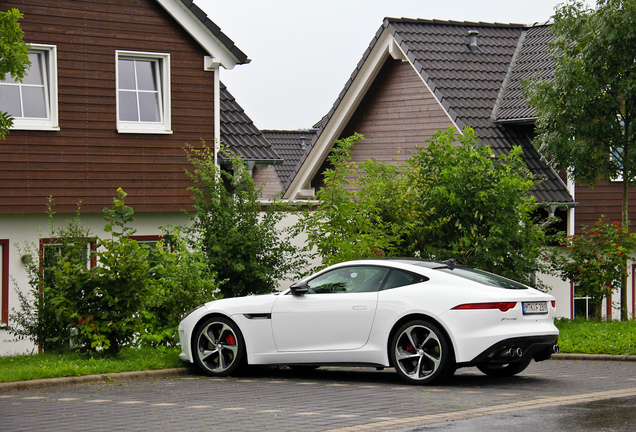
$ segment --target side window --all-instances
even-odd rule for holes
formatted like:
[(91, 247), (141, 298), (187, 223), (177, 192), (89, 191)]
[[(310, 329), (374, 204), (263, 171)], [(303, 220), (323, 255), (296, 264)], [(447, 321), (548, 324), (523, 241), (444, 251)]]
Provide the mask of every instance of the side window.
[(117, 130), (121, 133), (171, 133), (170, 84), (170, 54), (117, 51), (116, 56), (117, 65), (116, 69), (117, 93)]
[(90, 268), (93, 264), (90, 259), (90, 255), (92, 244), (90, 241), (64, 244), (58, 243), (52, 239), (40, 239), (41, 257), (41, 266), (43, 279), (49, 284), (51, 280), (50, 267), (63, 256), (70, 256)]
[(331, 293), (370, 292), (374, 292), (378, 291), (388, 271), (387, 268), (375, 266), (353, 266), (336, 269), (322, 274), (308, 282), (310, 288), (309, 293), (316, 294)]
[(393, 269), (389, 275), (386, 283), (383, 288), (384, 290), (418, 283), (427, 280), (423, 276), (401, 270)]
[(5, 80), (0, 82), (0, 111), (8, 112), (13, 118), (13, 130), (58, 130), (57, 71), (56, 46), (49, 45), (32, 44), (29, 55), (31, 66), (21, 83), (14, 79), (8, 74), (4, 75)]

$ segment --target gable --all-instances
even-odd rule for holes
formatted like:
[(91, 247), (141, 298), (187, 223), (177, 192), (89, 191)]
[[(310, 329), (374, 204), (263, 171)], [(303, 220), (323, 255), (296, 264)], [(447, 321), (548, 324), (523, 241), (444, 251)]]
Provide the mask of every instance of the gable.
[[(364, 96), (380, 77), (377, 72), (369, 73), (364, 71), (376, 71), (389, 58), (405, 60), (446, 115), (447, 121), (440, 116), (439, 129), (445, 129), (449, 123), (459, 131), (468, 126), (474, 129), (481, 143), (488, 145), (498, 154), (509, 152), (514, 145), (522, 147), (527, 166), (544, 181), (537, 185), (533, 193), (539, 202), (573, 203), (572, 198), (565, 184), (553, 170), (545, 164), (532, 144), (533, 129), (519, 126), (500, 125), (493, 122), (492, 113), (519, 43), (519, 39), (527, 27), (522, 25), (457, 22), (387, 18), (330, 112), (324, 119), (316, 141), (298, 165), (297, 174), (287, 191), (286, 197), (294, 198), (308, 194), (308, 178), (317, 178), (317, 173), (324, 168), (324, 162), (334, 140), (343, 135), (344, 127), (350, 132), (361, 125), (348, 125), (353, 115), (361, 119), (370, 115), (363, 112), (366, 107), (358, 104), (358, 98)], [(400, 134), (412, 134), (403, 118), (393, 116), (390, 109), (385, 111), (382, 119), (367, 123), (368, 127), (376, 129), (375, 133), (393, 134), (398, 142)], [(404, 116), (413, 115), (412, 122), (425, 129), (429, 120), (427, 110), (416, 110)], [(349, 104), (349, 115), (337, 114), (346, 111), (342, 104), (348, 100), (357, 101)], [(420, 135), (417, 139), (422, 143), (433, 133)], [(419, 91), (422, 85), (410, 83), (414, 92)], [(400, 85), (397, 81), (387, 88)], [(398, 104), (393, 109), (403, 109)], [(320, 183), (314, 180), (312, 187)], [(394, 143), (393, 152), (398, 149)]]

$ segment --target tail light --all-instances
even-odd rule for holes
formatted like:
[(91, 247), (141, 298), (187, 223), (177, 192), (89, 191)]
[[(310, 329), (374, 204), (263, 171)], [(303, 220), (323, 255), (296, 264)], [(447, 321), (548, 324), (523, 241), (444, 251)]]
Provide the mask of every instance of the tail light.
[(494, 309), (498, 309), (503, 312), (505, 312), (515, 307), (517, 302), (488, 302), (484, 303), (474, 303), (462, 304), (454, 307), (452, 310), (475, 310)]
[(556, 307), (556, 301), (554, 300), (552, 300), (551, 303), (553, 309), (557, 308)]

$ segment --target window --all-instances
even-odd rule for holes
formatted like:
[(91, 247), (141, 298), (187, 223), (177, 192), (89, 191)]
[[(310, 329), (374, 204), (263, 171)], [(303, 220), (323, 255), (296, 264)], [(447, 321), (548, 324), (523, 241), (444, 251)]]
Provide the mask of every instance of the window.
[(576, 286), (574, 286), (573, 299), (573, 318), (594, 319), (600, 319), (602, 316), (602, 299), (594, 298), (584, 294), (580, 293)]
[(43, 279), (49, 284), (51, 281), (50, 267), (63, 256), (69, 256), (86, 265), (87, 268), (92, 267), (95, 263), (91, 261), (90, 251), (94, 244), (90, 241), (85, 241), (81, 240), (76, 243), (58, 243), (52, 239), (40, 239), (41, 255), (41, 266)]
[(340, 268), (324, 273), (309, 281), (309, 293), (319, 294), (326, 293), (370, 292), (378, 291), (387, 273), (388, 269), (383, 267), (367, 266), (353, 266)]
[(170, 58), (168, 54), (132, 52), (116, 51), (117, 66), (116, 70), (117, 92), (117, 128), (119, 133), (171, 133), (170, 88)]
[(405, 286), (423, 282), (427, 280), (424, 276), (418, 275), (408, 272), (401, 270), (393, 269), (390, 274), (383, 288), (383, 290)]
[(31, 44), (29, 58), (31, 65), (21, 83), (12, 78), (9, 74), (5, 74), (5, 81), (0, 81), (0, 110), (6, 112), (12, 116), (14, 120), (12, 129), (21, 130), (59, 130), (58, 123), (57, 88), (57, 70), (56, 47), (51, 45), (45, 45)]

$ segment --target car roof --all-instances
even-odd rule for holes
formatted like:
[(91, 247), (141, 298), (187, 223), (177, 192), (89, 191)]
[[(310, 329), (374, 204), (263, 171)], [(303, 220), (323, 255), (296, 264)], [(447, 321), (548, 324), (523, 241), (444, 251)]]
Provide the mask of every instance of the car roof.
[(449, 268), (453, 268), (457, 266), (454, 259), (451, 259), (443, 261), (434, 261), (415, 258), (406, 257), (402, 258), (379, 258), (365, 259), (340, 263), (340, 265), (370, 264), (383, 265), (390, 263), (397, 263), (409, 265), (413, 265), (431, 269)]

